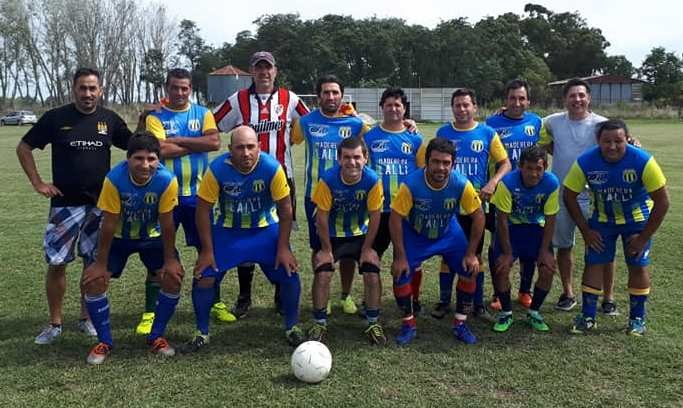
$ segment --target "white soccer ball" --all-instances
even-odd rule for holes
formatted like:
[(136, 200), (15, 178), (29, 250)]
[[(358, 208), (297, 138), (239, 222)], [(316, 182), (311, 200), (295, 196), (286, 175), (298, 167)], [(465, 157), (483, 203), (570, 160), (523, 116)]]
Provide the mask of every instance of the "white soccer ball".
[(308, 341), (299, 345), (292, 354), (291, 361), (291, 367), (296, 378), (307, 383), (319, 383), (327, 377), (331, 369), (332, 363), (332, 357), (330, 351), (323, 343), (315, 341)]

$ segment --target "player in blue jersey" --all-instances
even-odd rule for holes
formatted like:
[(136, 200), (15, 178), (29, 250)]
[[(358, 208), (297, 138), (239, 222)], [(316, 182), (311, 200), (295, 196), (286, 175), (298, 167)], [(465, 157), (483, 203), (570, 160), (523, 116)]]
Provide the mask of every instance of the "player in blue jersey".
[[(525, 80), (515, 79), (508, 82), (505, 87), (505, 109), (488, 117), (485, 122), (497, 132), (507, 152), (512, 169), (516, 169), (523, 150), (538, 143), (542, 127), (542, 119), (537, 114), (527, 111), (530, 103), (529, 94), (529, 85)], [(528, 310), (532, 302), (531, 289), (535, 267), (535, 263), (527, 263), (520, 259), (520, 282), (518, 294), (518, 302)], [(500, 310), (501, 306), (497, 298), (493, 298), (491, 305), (492, 310)], [(496, 213), (494, 205), (489, 208), (488, 218), (494, 217)], [(489, 263), (493, 265), (492, 248), (490, 245), (489, 250)], [(491, 268), (492, 275), (495, 268)]]
[[(472, 184), (466, 177), (454, 170), (455, 147), (445, 138), (435, 138), (429, 142), (426, 151), (426, 167), (410, 174), (401, 185), (391, 204), (390, 228), (394, 254), (392, 269), (394, 292), (397, 303), (403, 312), (403, 321), (396, 340), (399, 345), (406, 345), (416, 337), (416, 321), (412, 308), (412, 289), (411, 280), (414, 269), (430, 257), (440, 255), (451, 271), (459, 275), (457, 286), (456, 307), (453, 331), (455, 338), (467, 344), (476, 344), (476, 339), (465, 323), (472, 306), (473, 295), (476, 287), (476, 276), (479, 272), (479, 260), (477, 256), (477, 245), (483, 233), (485, 219), (481, 206), (481, 201)], [(465, 235), (456, 218), (459, 213), (466, 214), (472, 221), (469, 237)]]
[(546, 172), (548, 165), (545, 149), (535, 145), (522, 150), (517, 168), (503, 177), (492, 198), (492, 202), (496, 207), (496, 234), (494, 239), (492, 259), (495, 266), (494, 283), (495, 293), (501, 304), (501, 310), (493, 327), (494, 332), (506, 332), (513, 323), (512, 315), (510, 279), (510, 271), (514, 261), (518, 259), (526, 264), (539, 267), (539, 275), (527, 314), (527, 321), (533, 329), (544, 332), (550, 330), (540, 313), (540, 309), (551, 287), (553, 274), (556, 268), (552, 245), (552, 240), (556, 215), (559, 210), (559, 181), (552, 173)]
[[(208, 152), (218, 150), (220, 146), (220, 137), (211, 111), (205, 107), (189, 102), (192, 91), (191, 75), (189, 71), (180, 68), (168, 71), (165, 84), (166, 102), (155, 111), (150, 112), (145, 119), (146, 128), (161, 141), (161, 155), (166, 168), (177, 176), (179, 187), (179, 203), (173, 214), (176, 228), (182, 226), (184, 232), (186, 245), (194, 247), (198, 253), (200, 245), (195, 223), (196, 194), (203, 175), (208, 167)], [(154, 308), (160, 284), (149, 275), (146, 283), (145, 310), (136, 329), (137, 334), (149, 334), (154, 318)], [(216, 316), (225, 320), (234, 320), (223, 303), (215, 309)]]
[(270, 282), (279, 284), (284, 317), (285, 334), (289, 344), (298, 345), (304, 338), (302, 330), (297, 326), (300, 285), (297, 262), (288, 244), (292, 225), (292, 208), (289, 188), (284, 170), (276, 159), (260, 150), (256, 133), (250, 126), (240, 126), (231, 133), (230, 152), (218, 156), (211, 163), (198, 192), (196, 220), (201, 244), (201, 251), (194, 270), (192, 296), (198, 334), (181, 350), (185, 352), (198, 351), (209, 343), (209, 317), (215, 294), (214, 285), (219, 284), (228, 270), (246, 262), (258, 263)]
[(359, 272), (363, 275), (365, 314), (368, 324), (365, 332), (371, 344), (384, 345), (387, 340), (379, 320), (381, 295), (380, 262), (377, 252), (373, 247), (379, 226), (383, 199), (382, 181), (376, 173), (366, 166), (368, 154), (366, 145), (360, 137), (351, 137), (343, 140), (338, 147), (338, 165), (325, 172), (319, 180), (311, 198), (316, 206), (316, 225), (321, 247), (314, 257), (315, 264), (313, 286), (313, 316), (314, 322), (308, 333), (309, 340), (324, 341), (327, 336), (327, 306), (330, 284), (335, 262), (346, 258), (359, 264)]
[(147, 131), (131, 136), (127, 153), (127, 160), (118, 164), (106, 176), (98, 202), (103, 214), (95, 262), (85, 269), (82, 285), (85, 293), (85, 303), (97, 333), (99, 343), (92, 348), (86, 360), (91, 364), (100, 364), (105, 361), (113, 346), (110, 324), (110, 307), (106, 293), (111, 278), (119, 278), (130, 255), (138, 253), (149, 274), (158, 276), (161, 288), (155, 310), (156, 317), (148, 340), (152, 351), (164, 356), (171, 356), (176, 353), (163, 336), (167, 324), (174, 312), (179, 299), (183, 270), (178, 260), (175, 245), (175, 231), (172, 212), (177, 203), (178, 186), (176, 178), (159, 163), (160, 146), (158, 140)]
[[(602, 276), (607, 265), (614, 261), (617, 237), (621, 236), (624, 254), (629, 273), (630, 311), (628, 333), (635, 336), (641, 336), (646, 333), (645, 306), (651, 285), (648, 267), (650, 263), (651, 239), (663, 221), (669, 206), (669, 199), (664, 175), (654, 158), (647, 151), (628, 145), (629, 134), (626, 124), (620, 120), (608, 120), (597, 126), (597, 145), (581, 154), (571, 167), (564, 181), (564, 201), (571, 216), (580, 230), (586, 245), (585, 262), (587, 266), (584, 272), (582, 287), (582, 313), (577, 316), (571, 329), (571, 333), (583, 333), (593, 330), (597, 327), (595, 320), (598, 296), (602, 294), (604, 280)], [(593, 211), (588, 221), (583, 215), (577, 198), (587, 185), (592, 196)]]
[[(476, 96), (473, 90), (465, 88), (455, 89), (451, 97), (451, 106), (454, 118), (453, 122), (445, 124), (437, 130), (436, 136), (448, 139), (455, 145), (456, 153), (454, 168), (467, 177), (478, 193), (484, 206), (484, 212), (488, 211), (488, 203), (499, 181), (511, 168), (507, 153), (499, 137), (495, 130), (483, 123), (479, 123), (475, 119), (477, 108)], [(440, 300), (431, 314), (437, 318), (442, 318), (449, 312), (454, 276), (442, 263), (442, 270), (440, 276)], [(483, 296), (484, 274), (478, 274), (477, 279), (477, 288), (474, 299), (474, 314), (480, 316), (487, 316)], [(459, 221), (465, 232), (469, 236), (470, 224), (470, 217), (460, 216)], [(477, 247), (477, 253), (481, 264), (481, 255), (483, 248), (483, 235)], [(489, 231), (494, 231), (496, 222), (490, 217), (486, 226)], [(496, 168), (490, 175), (489, 168)]]

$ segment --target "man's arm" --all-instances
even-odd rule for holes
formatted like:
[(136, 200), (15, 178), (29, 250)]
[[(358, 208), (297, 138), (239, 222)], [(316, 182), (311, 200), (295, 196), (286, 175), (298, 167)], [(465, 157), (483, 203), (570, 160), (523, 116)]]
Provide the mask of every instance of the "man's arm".
[(203, 133), (203, 135), (199, 137), (186, 137), (178, 136), (165, 140), (169, 143), (172, 143), (184, 149), (190, 153), (217, 151), (220, 147), (220, 137), (217, 129), (209, 129)]
[(51, 183), (44, 183), (39, 175), (32, 152), (32, 147), (22, 140), (18, 145), (16, 149), (17, 156), (21, 166), (28, 178), (35, 191), (44, 196), (50, 198), (63, 195), (59, 189)]

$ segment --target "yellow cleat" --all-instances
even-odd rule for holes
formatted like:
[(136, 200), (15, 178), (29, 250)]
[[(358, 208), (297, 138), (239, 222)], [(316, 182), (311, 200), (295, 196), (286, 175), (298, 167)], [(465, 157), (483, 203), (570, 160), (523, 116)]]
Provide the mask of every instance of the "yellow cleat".
[(222, 302), (218, 302), (220, 303), (215, 303), (212, 307), (210, 311), (211, 316), (213, 316), (216, 321), (226, 323), (232, 323), (237, 320), (236, 316), (228, 310), (227, 305)]
[(150, 335), (155, 316), (155, 312), (146, 312), (142, 314), (141, 322), (137, 326), (135, 332), (139, 335)]
[(340, 304), (345, 314), (354, 314), (354, 316), (357, 312), (357, 307), (353, 298), (350, 294), (346, 298), (340, 301)]

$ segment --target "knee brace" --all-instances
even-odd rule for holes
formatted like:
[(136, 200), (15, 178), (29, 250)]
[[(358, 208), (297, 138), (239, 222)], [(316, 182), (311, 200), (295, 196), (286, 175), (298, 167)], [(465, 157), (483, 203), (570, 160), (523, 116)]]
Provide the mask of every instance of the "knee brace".
[(359, 271), (361, 274), (368, 273), (375, 273), (379, 274), (380, 273), (380, 269), (377, 265), (367, 262), (362, 262), (359, 267)]
[(333, 264), (328, 262), (329, 263), (324, 263), (320, 265), (315, 268), (314, 273), (329, 272), (334, 272), (334, 266)]

